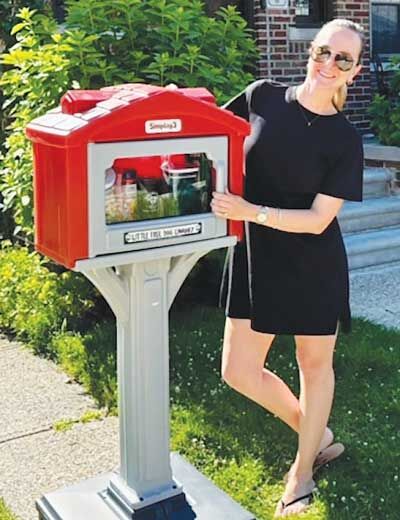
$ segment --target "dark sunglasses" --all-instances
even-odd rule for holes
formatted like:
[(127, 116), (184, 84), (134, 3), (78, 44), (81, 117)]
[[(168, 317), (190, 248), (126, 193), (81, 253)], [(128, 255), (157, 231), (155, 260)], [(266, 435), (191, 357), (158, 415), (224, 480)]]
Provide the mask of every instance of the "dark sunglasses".
[[(316, 62), (321, 63), (327, 62), (332, 55), (332, 51), (329, 46), (312, 46), (310, 49), (310, 55), (312, 59)], [(348, 71), (353, 67), (354, 61), (352, 57), (345, 53), (337, 53), (334, 57), (335, 62), (338, 68), (342, 71)]]

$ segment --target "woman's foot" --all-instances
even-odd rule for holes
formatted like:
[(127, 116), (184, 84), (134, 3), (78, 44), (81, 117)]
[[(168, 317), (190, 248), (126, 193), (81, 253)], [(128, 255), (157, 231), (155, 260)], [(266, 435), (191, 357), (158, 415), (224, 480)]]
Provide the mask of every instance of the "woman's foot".
[[(344, 446), (339, 443), (332, 444), (334, 437), (332, 430), (327, 427), (325, 430), (323, 438), (320, 444), (319, 450), (313, 466), (313, 474), (322, 466), (333, 460), (339, 456), (344, 450)], [(296, 460), (291, 466), (289, 470), (284, 476), (284, 482), (287, 482), (294, 469)]]
[(309, 508), (313, 497), (313, 493), (315, 490), (315, 483), (311, 477), (301, 478), (295, 475), (292, 475), (287, 484), (283, 495), (277, 506), (274, 517), (283, 517), (304, 512)]

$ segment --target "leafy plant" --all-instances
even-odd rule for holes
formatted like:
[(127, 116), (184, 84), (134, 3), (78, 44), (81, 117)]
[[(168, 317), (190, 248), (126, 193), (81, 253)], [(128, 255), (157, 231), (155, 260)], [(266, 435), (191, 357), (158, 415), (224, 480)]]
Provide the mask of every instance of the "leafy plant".
[(400, 146), (400, 57), (395, 57), (391, 59), (395, 71), (390, 81), (389, 90), (389, 96), (375, 95), (368, 112), (371, 116), (371, 126), (376, 132), (381, 143), (387, 145)]
[[(102, 85), (108, 80), (107, 71), (113, 67), (102, 67), (102, 57), (93, 46), (96, 35), (86, 35), (80, 30), (67, 31), (63, 34), (58, 34), (55, 20), (24, 7), (18, 14), (20, 21), (12, 30), (18, 41), (2, 58), (2, 64), (8, 68), (3, 74), (0, 81), (6, 100), (3, 106), (12, 122), (8, 126), (8, 136), (5, 143), (5, 153), (0, 158), (2, 162), (0, 188), (2, 195), (2, 211), (12, 211), (16, 226), (14, 232), (29, 236), (33, 234), (32, 207), (32, 148), (24, 133), (27, 124), (36, 117), (55, 107), (63, 93), (72, 86), (87, 88), (94, 85), (100, 69)], [(73, 72), (80, 79), (80, 83), (73, 82)]]
[(82, 29), (85, 33), (99, 36), (93, 44), (104, 57), (107, 63), (114, 63), (117, 69), (113, 78), (128, 82), (144, 81), (162, 85), (172, 82), (182, 86), (204, 86), (210, 88), (221, 102), (240, 90), (251, 81), (252, 76), (244, 71), (246, 64), (257, 56), (255, 43), (251, 37), (251, 32), (235, 7), (229, 6), (218, 11), (215, 18), (206, 16), (204, 2), (197, 0), (119, 0), (111, 4), (106, 0), (68, 0), (67, 26)]
[(62, 369), (72, 378), (83, 385), (88, 392), (92, 395), (100, 407), (105, 407), (109, 410), (113, 411), (117, 409), (116, 337), (114, 321), (102, 321), (85, 334), (70, 332), (62, 332), (52, 337), (51, 348)]
[(6, 101), (4, 105), (9, 122), (2, 160), (0, 188), (3, 197), (2, 210), (11, 212), (16, 225), (15, 234), (33, 235), (32, 206), (32, 149), (24, 134), (25, 127), (33, 119), (57, 105), (62, 94), (70, 88), (98, 88), (105, 85), (126, 82), (149, 82), (163, 85), (173, 82), (181, 86), (205, 86), (214, 92), (218, 101), (222, 102), (242, 89), (253, 77), (245, 71), (245, 65), (256, 58), (256, 47), (246, 23), (233, 6), (219, 9), (215, 19), (206, 16), (203, 3), (198, 0), (121, 0), (111, 3), (106, 0), (69, 0), (65, 32), (60, 34), (54, 19), (27, 8), (21, 9), (17, 15), (19, 22), (11, 29), (18, 42), (2, 58), (1, 62), (6, 70), (3, 74), (0, 83)]
[(80, 275), (69, 271), (58, 274), (48, 269), (47, 261), (38, 254), (29, 252), (26, 248), (10, 247), (6, 245), (0, 251), (0, 327), (15, 333), (17, 337), (29, 343), (36, 352), (55, 358), (55, 351), (51, 343), (51, 338), (56, 334), (66, 330), (68, 326), (76, 330), (84, 330), (93, 315), (98, 297), (93, 287)]

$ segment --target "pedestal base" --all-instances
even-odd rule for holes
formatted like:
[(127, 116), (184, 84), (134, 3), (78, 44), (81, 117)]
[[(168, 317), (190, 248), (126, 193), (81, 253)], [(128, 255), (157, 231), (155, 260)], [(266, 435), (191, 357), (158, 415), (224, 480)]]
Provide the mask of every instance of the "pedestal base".
[(162, 507), (155, 505), (153, 511), (149, 508), (133, 513), (116, 502), (106, 490), (112, 474), (101, 475), (44, 496), (36, 502), (40, 520), (143, 520), (193, 520), (255, 520), (254, 516), (234, 501), (225, 493), (176, 453), (171, 453), (171, 463), (174, 479), (178, 484), (182, 485), (186, 496), (186, 507), (182, 507), (182, 500), (179, 507), (166, 505)]

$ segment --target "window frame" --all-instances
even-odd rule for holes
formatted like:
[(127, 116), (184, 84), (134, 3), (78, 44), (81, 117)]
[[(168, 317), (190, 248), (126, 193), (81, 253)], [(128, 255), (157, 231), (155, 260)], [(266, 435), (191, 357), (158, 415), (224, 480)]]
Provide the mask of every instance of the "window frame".
[(309, 0), (309, 2), (313, 7), (317, 14), (303, 15), (295, 15), (295, 27), (303, 29), (313, 28), (317, 28), (321, 27), (324, 23), (332, 19), (333, 15), (333, 2), (329, 0)]
[[(375, 54), (376, 50), (375, 49), (373, 31), (373, 9), (372, 9), (374, 5), (391, 6), (397, 6), (398, 12), (398, 22), (400, 27), (400, 0), (371, 0), (371, 18), (370, 22), (371, 32), (371, 57)], [(380, 52), (378, 53), (383, 63), (384, 70), (391, 70), (394, 66), (389, 62), (393, 56), (400, 56), (400, 50), (397, 52), (390, 52), (392, 53)]]

